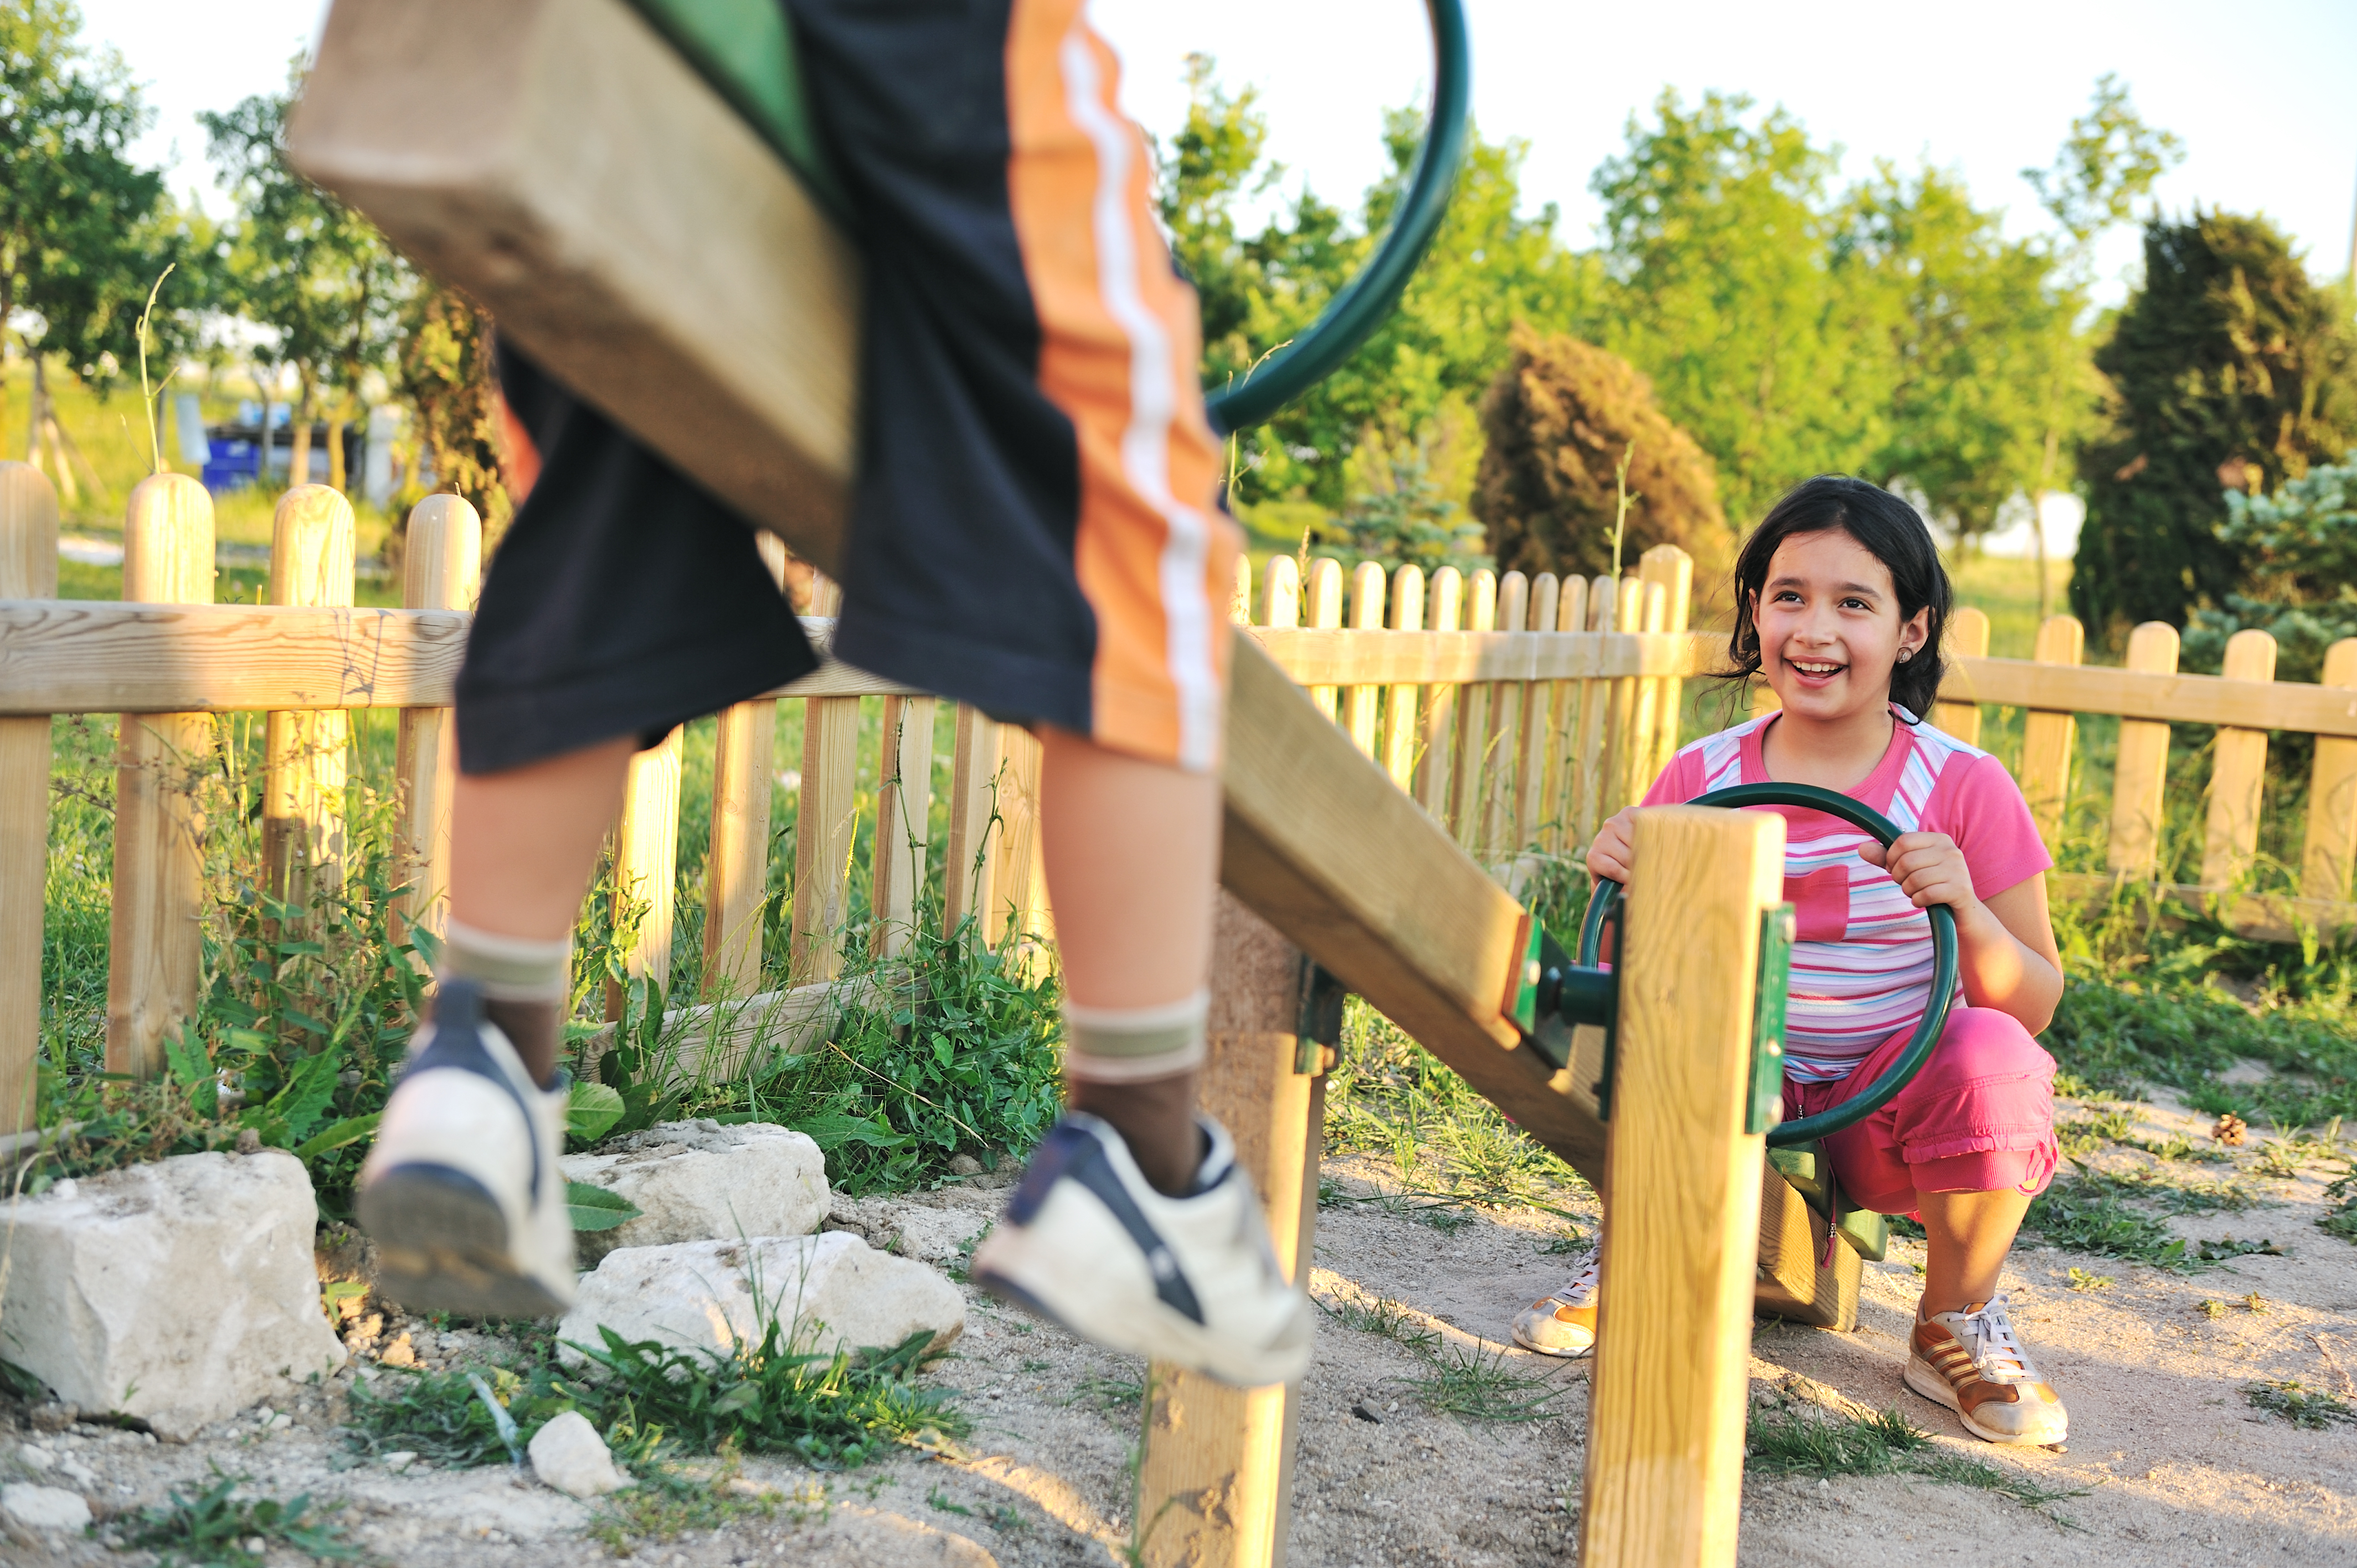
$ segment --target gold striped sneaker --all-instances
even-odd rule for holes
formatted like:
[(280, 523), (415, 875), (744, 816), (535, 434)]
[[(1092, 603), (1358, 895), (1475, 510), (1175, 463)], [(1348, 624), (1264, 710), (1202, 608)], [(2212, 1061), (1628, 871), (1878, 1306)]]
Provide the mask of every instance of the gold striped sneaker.
[(1910, 1389), (1954, 1411), (1967, 1430), (1987, 1442), (2013, 1444), (2058, 1444), (2067, 1440), (2068, 1412), (2054, 1389), (2045, 1381), (2014, 1333), (2002, 1293), (1986, 1303), (1926, 1318), (1919, 1317), (1911, 1335), (1910, 1355), (1903, 1379)]
[(1590, 1253), (1586, 1264), (1566, 1284), (1518, 1315), (1512, 1326), (1512, 1337), (1516, 1344), (1538, 1354), (1568, 1359), (1589, 1355), (1595, 1343), (1600, 1256), (1600, 1246)]

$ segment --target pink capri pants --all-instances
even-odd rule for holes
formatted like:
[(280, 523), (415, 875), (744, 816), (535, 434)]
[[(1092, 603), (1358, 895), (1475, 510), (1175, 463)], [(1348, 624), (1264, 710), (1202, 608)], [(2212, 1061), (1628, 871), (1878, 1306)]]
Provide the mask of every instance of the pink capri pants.
[[(1993, 1191), (2010, 1187), (2034, 1197), (2050, 1184), (2059, 1160), (2052, 1105), (2053, 1059), (2013, 1016), (1998, 1010), (1953, 1007), (1939, 1042), (1917, 1077), (1880, 1111), (1823, 1141), (1844, 1194), (1858, 1208), (1887, 1213), (1912, 1213), (1920, 1192)], [(1812, 1083), (1786, 1081), (1783, 1097), (1786, 1120), (1816, 1113), (1861, 1093), (1898, 1058), (1913, 1031), (1911, 1026), (1885, 1040), (1844, 1080)]]

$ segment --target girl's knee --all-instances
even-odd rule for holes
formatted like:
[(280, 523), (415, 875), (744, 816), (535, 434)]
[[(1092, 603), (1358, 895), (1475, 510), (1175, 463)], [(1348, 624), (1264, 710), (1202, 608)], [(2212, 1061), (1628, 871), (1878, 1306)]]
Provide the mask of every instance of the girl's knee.
[(1956, 1007), (1948, 1016), (1940, 1046), (1924, 1071), (1928, 1078), (1936, 1069), (1941, 1078), (1956, 1082), (2021, 1076), (2050, 1082), (2057, 1064), (2015, 1016), (1994, 1008)]

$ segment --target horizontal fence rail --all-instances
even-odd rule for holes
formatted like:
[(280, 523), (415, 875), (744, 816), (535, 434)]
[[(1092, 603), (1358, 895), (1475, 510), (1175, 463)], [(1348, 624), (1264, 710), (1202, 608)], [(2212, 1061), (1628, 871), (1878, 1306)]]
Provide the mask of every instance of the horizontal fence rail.
[[(162, 775), (216, 744), (214, 714), (271, 714), (264, 794), (274, 891), (338, 874), (349, 732), (336, 710), (402, 710), (396, 786), (408, 921), (438, 929), (456, 755), (447, 717), (479, 576), (480, 522), (457, 497), (428, 497), (409, 521), (404, 609), (353, 608), (350, 509), (326, 486), (297, 487), (279, 504), (269, 605), (210, 604), (210, 499), (184, 476), (156, 476), (135, 492), (126, 521), (125, 590), (146, 599), (113, 604), (54, 599), (57, 510), (46, 479), (22, 464), (0, 464), (1, 849), (44, 842), (48, 714), (123, 714), (109, 1003), (109, 1067), (140, 1075), (160, 1069), (160, 1040), (194, 1004), (199, 959), (193, 822)], [(1398, 786), (1512, 890), (1550, 858), (1577, 855), (1603, 819), (1641, 797), (1678, 745), (1685, 682), (1727, 669), (1724, 634), (1688, 630), (1692, 563), (1674, 546), (1658, 546), (1624, 579), (1381, 567), (1275, 557), (1258, 576), (1241, 564), (1231, 617)], [(2157, 884), (2169, 725), (2217, 729), (2200, 881), (2158, 888), (2181, 897), (2236, 894), (2227, 917), (2239, 929), (2279, 940), (2357, 923), (2348, 895), (2357, 836), (2357, 639), (2334, 646), (2321, 684), (2277, 682), (2266, 634), (2239, 633), (2220, 677), (2177, 673), (2177, 635), (2165, 626), (2138, 628), (2126, 670), (2083, 666), (2077, 622), (2052, 617), (2031, 660), (1987, 658), (1987, 620), (1969, 608), (1951, 621), (1951, 664), (1935, 722), (1975, 743), (1988, 704), (2026, 713), (2019, 779), (2050, 846), (2060, 834), (2083, 714), (2121, 718), (2106, 875), (2058, 876), (2063, 897)], [(946, 843), (930, 843), (935, 700), (823, 656), (835, 622), (823, 612), (803, 618), (821, 669), (721, 715), (713, 789), (704, 968), (708, 993), (750, 998), (761, 977), (760, 933), (777, 773), (775, 699), (805, 703), (789, 983), (822, 989), (839, 971), (857, 804), (858, 699), (886, 700), (875, 809), (893, 825), (874, 834), (874, 944), (880, 957), (906, 950), (931, 857), (944, 855), (944, 918), (952, 927), (971, 913), (990, 943), (1053, 937), (1038, 853), (1038, 742), (965, 706), (954, 707)], [(681, 761), (678, 736), (636, 760), (614, 851), (617, 883), (644, 906), (631, 971), (669, 974)], [(29, 1124), (31, 1069), (38, 1037), (42, 857), (0, 854), (0, 1134)], [(2269, 730), (2318, 736), (2298, 895), (2239, 895), (2254, 860)], [(820, 578), (812, 609), (830, 611), (833, 585)]]

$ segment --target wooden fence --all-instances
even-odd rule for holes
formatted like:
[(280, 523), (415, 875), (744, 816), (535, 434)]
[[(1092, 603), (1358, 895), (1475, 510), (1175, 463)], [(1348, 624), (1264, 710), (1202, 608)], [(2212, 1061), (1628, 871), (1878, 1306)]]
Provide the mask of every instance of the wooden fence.
[[(405, 919), (438, 927), (455, 761), (447, 709), (480, 568), (480, 522), (457, 497), (428, 497), (408, 521), (402, 609), (353, 608), (353, 520), (343, 498), (319, 485), (292, 489), (277, 508), (266, 606), (213, 605), (210, 499), (194, 479), (167, 473), (141, 483), (126, 509), (123, 604), (56, 600), (57, 501), (38, 470), (0, 463), (0, 1122), (28, 1124), (38, 1026), (50, 714), (120, 714), (106, 1051), (108, 1069), (145, 1077), (162, 1069), (161, 1040), (195, 1006), (201, 977), (203, 824), (185, 778), (213, 747), (216, 714), (264, 712), (264, 874), (274, 892), (295, 897), (340, 864), (349, 709), (399, 709), (396, 805)], [(1640, 796), (1677, 745), (1685, 682), (1719, 666), (1724, 641), (1689, 629), (1691, 563), (1663, 545), (1623, 581), (1362, 565), (1348, 579), (1331, 558), (1241, 568), (1232, 615), (1394, 780), (1511, 887), (1544, 856), (1574, 854), (1602, 819)], [(1052, 935), (1039, 859), (1037, 741), (968, 707), (956, 707), (945, 844), (931, 842), (935, 699), (831, 661), (812, 676), (719, 717), (702, 954), (708, 990), (742, 998), (757, 988), (776, 779), (776, 698), (805, 703), (788, 977), (792, 987), (821, 986), (839, 972), (858, 807), (859, 699), (884, 699), (871, 878), (875, 949), (888, 957), (908, 943), (931, 855), (943, 854), (946, 920), (976, 915), (985, 940)], [(2223, 678), (2175, 674), (2176, 634), (2157, 624), (2137, 629), (2125, 671), (2083, 667), (2076, 622), (2049, 620), (2033, 660), (1988, 659), (1986, 619), (1966, 609), (1954, 621), (1955, 671), (1937, 720), (1972, 741), (1986, 703), (2026, 709), (2020, 779), (2050, 843), (2060, 831), (2080, 713), (2123, 717), (2109, 843), (2113, 875), (2063, 879), (2072, 897), (2153, 877), (2169, 723), (2220, 725), (2201, 879), (2185, 894), (2232, 890), (2254, 857), (2269, 728), (2318, 736), (2299, 895), (2244, 898), (2230, 913), (2245, 930), (2276, 938), (2357, 922), (2347, 898), (2357, 822), (2357, 639), (2333, 647), (2321, 687), (2272, 682), (2273, 641), (2254, 630), (2233, 639)], [(637, 757), (614, 845), (619, 880), (646, 906), (630, 961), (635, 972), (671, 973), (681, 753), (679, 736)], [(824, 581), (806, 627), (823, 650), (834, 627)]]

